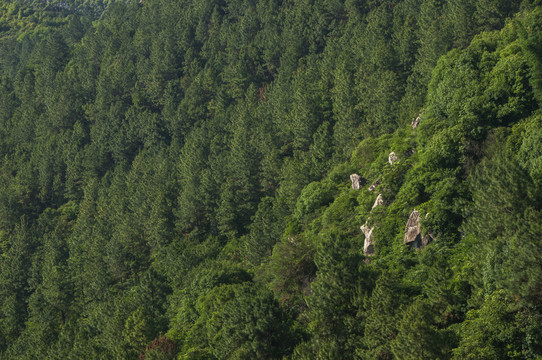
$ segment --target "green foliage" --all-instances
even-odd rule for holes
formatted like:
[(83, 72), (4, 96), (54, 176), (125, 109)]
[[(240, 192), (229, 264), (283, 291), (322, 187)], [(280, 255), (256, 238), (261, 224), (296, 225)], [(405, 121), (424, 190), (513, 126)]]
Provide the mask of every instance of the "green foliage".
[(467, 319), (456, 329), (461, 336), (461, 341), (458, 347), (453, 351), (455, 359), (533, 359), (538, 358), (537, 354), (538, 350), (532, 348), (532, 340), (538, 342), (536, 333), (531, 333), (540, 329), (540, 320), (533, 319), (527, 311), (514, 311), (514, 302), (502, 289), (488, 295), (483, 307), (478, 310), (472, 310), (467, 313)]
[(332, 183), (321, 183), (313, 182), (305, 187), (298, 198), (294, 214), (298, 219), (302, 219), (305, 215), (314, 213), (320, 208), (330, 203), (333, 199), (334, 187)]
[(520, 163), (528, 171), (531, 178), (539, 190), (542, 185), (541, 181), (542, 177), (542, 155), (540, 152), (540, 146), (542, 139), (542, 135), (540, 131), (542, 119), (540, 115), (536, 115), (525, 124), (525, 133), (522, 139), (517, 158)]
[(398, 332), (396, 337), (391, 344), (391, 349), (396, 359), (444, 359), (449, 358), (449, 353), (453, 345), (453, 335), (448, 331), (439, 330), (434, 321), (435, 311), (423, 299), (417, 298), (412, 303), (412, 304), (404, 309), (403, 317), (398, 326)]
[(522, 300), (528, 303), (535, 300), (529, 299), (531, 295), (539, 291), (541, 284), (541, 276), (539, 267), (535, 264), (540, 252), (540, 244), (535, 240), (540, 234), (538, 207), (534, 206), (534, 185), (528, 174), (519, 166), (515, 160), (504, 153), (500, 153), (490, 160), (483, 164), (480, 170), (481, 174), (475, 178), (473, 196), (474, 201), (471, 215), (466, 224), (466, 229), (481, 240), (479, 251), (473, 255), (483, 257), (475, 261), (480, 265), (481, 286), (485, 294), (489, 294), (499, 289), (505, 288)]
[[(11, 0), (0, 3), (0, 358), (13, 359), (281, 359), (356, 359), (539, 358), (542, 354), (540, 293), (542, 288), (540, 204), (542, 197), (541, 130), (541, 10), (539, 1), (435, 0), (368, 1), (188, 0), (183, 1)], [(404, 245), (405, 226), (414, 209), (420, 213), (419, 243), (429, 242), (423, 249)], [(363, 178), (360, 190), (351, 189), (349, 178), (354, 172)], [(420, 127), (411, 129), (410, 122), (420, 115)], [(399, 158), (391, 165), (387, 158), (392, 151)]]
[(368, 315), (365, 327), (363, 343), (364, 347), (357, 350), (359, 357), (363, 359), (384, 359), (393, 358), (391, 346), (398, 333), (398, 325), (401, 318), (400, 306), (407, 303), (408, 299), (402, 291), (398, 283), (386, 274), (381, 274), (377, 281), (375, 288), (367, 302), (367, 310)]
[(305, 298), (310, 294), (310, 284), (314, 280), (317, 267), (314, 262), (314, 255), (315, 251), (314, 246), (309, 239), (302, 236), (296, 236), (290, 235), (285, 240), (276, 244), (274, 248), (273, 253), (269, 261), (268, 270), (271, 276), (270, 286), (277, 297), (281, 304), (286, 305), (287, 309), (291, 312), (298, 315), (306, 310), (307, 306)]

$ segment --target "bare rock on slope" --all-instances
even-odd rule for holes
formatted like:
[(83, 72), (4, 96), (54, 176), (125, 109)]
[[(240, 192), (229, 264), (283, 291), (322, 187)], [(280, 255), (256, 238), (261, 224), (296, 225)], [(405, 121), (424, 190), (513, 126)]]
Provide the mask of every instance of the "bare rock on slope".
[(364, 247), (364, 251), (363, 251), (365, 256), (370, 256), (374, 255), (374, 240), (372, 234), (374, 227), (369, 227), (366, 222), (363, 226), (362, 224), (361, 229), (365, 236)]
[(352, 189), (357, 190), (359, 190), (361, 185), (362, 185), (365, 183), (365, 179), (359, 175), (357, 174), (352, 174), (351, 173), (350, 178), (352, 185)]

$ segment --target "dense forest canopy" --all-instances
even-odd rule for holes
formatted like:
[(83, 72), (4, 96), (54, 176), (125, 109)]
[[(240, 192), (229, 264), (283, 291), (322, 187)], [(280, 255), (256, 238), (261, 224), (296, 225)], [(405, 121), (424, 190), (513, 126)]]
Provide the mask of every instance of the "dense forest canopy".
[(542, 3), (538, 0), (106, 0), (10, 0), (0, 3), (0, 359), (542, 359)]

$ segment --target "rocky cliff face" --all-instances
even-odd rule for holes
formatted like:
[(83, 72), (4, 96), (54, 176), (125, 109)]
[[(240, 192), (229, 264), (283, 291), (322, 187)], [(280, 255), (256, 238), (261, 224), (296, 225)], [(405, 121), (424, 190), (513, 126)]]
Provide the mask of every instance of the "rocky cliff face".
[(365, 236), (364, 247), (364, 251), (363, 251), (365, 256), (370, 256), (374, 255), (374, 240), (372, 234), (374, 227), (369, 227), (366, 222), (363, 226), (362, 224), (361, 229)]
[(417, 210), (413, 210), (410, 216), (406, 225), (405, 230), (404, 244), (411, 244), (416, 242), (421, 233), (420, 228), (420, 224), (419, 220), (420, 214)]
[(421, 119), (421, 114), (422, 116), (421, 112), (419, 116), (414, 119), (411, 123), (411, 127), (414, 129), (418, 127), (420, 123)]
[(351, 182), (352, 186), (352, 189), (357, 190), (359, 190), (361, 185), (365, 184), (365, 179), (359, 175), (357, 174), (351, 174), (350, 177)]
[(433, 238), (432, 234), (427, 234), (422, 237), (420, 223), (420, 214), (417, 210), (413, 210), (406, 225), (405, 230), (404, 244), (410, 245), (417, 249), (421, 249), (427, 245)]
[(373, 205), (371, 209), (371, 211), (375, 209), (375, 208), (379, 206), (383, 206), (384, 204), (384, 202), (382, 194), (379, 194)]

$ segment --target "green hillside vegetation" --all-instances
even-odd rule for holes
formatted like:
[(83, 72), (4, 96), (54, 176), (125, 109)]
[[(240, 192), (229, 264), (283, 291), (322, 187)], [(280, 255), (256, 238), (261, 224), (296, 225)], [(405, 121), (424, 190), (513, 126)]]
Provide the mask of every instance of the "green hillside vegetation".
[[(537, 0), (275, 0), (11, 1), (0, 3), (0, 358), (5, 359), (485, 359), (542, 359), (542, 3)], [(405, 229), (418, 219), (414, 242), (405, 243)], [(352, 188), (351, 174), (360, 175), (360, 189)]]

